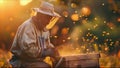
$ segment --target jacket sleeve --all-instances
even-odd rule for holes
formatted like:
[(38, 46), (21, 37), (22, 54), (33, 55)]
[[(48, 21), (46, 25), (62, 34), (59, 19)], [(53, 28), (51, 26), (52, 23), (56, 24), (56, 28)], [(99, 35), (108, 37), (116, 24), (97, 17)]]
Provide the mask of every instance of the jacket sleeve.
[(39, 45), (37, 40), (37, 36), (34, 29), (31, 25), (29, 25), (25, 27), (22, 27), (21, 32), (20, 30), (18, 42), (19, 46), (24, 54), (31, 58), (34, 58), (39, 57), (41, 49)]

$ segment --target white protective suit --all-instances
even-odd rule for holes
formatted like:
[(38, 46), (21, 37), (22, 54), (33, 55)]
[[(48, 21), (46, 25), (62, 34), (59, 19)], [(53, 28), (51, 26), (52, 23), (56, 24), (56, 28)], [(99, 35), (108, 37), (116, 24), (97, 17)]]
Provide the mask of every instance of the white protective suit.
[(43, 42), (45, 46), (44, 48), (46, 49), (50, 47), (54, 48), (54, 47), (50, 42), (49, 35), (50, 35), (49, 31), (46, 31), (46, 32), (38, 30), (35, 25), (33, 21), (32, 22), (32, 18), (31, 18), (26, 21), (21, 25), (19, 27), (16, 33), (16, 35), (13, 42), (11, 49), (11, 52), (16, 56), (18, 56), (16, 57), (24, 60), (33, 60), (35, 61), (39, 60), (37, 61), (41, 60), (41, 50), (42, 50), (40, 41), (40, 37), (44, 38), (44, 41)]

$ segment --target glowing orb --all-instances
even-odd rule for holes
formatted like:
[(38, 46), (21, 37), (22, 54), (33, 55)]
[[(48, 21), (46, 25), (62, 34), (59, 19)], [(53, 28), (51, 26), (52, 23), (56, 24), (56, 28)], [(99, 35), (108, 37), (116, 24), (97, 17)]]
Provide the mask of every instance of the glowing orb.
[(78, 21), (79, 19), (79, 15), (77, 14), (72, 14), (71, 19), (74, 21)]
[(75, 3), (71, 3), (71, 7), (74, 8), (78, 7), (77, 6)]
[(61, 34), (65, 35), (69, 33), (68, 32), (69, 28), (63, 28), (61, 32)]
[(63, 13), (63, 16), (68, 17), (68, 13), (69, 14), (67, 11), (63, 11), (62, 15)]
[(120, 22), (120, 17), (116, 20), (119, 22)]
[(81, 10), (82, 15), (88, 16), (88, 14), (89, 16), (91, 12), (90, 8), (86, 7), (83, 7)]

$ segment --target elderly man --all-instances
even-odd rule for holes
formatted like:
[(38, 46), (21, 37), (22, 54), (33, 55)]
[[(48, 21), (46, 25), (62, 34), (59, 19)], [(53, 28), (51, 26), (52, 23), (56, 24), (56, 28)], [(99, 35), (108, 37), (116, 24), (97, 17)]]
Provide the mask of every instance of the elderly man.
[(54, 51), (54, 47), (50, 42), (49, 35), (50, 35), (48, 30), (52, 28), (60, 17), (60, 15), (54, 11), (54, 6), (51, 4), (47, 2), (42, 2), (39, 8), (35, 8), (33, 9), (35, 12), (34, 16), (33, 16), (22, 24), (23, 25), (20, 25), (18, 29), (12, 45), (11, 47), (11, 51), (13, 54), (13, 56), (10, 62), (13, 67), (26, 67), (24, 68), (39, 67), (43, 68), (45, 67), (49, 68), (50, 66), (46, 63), (43, 61), (46, 56), (54, 57), (55, 53), (54, 54), (55, 49)]

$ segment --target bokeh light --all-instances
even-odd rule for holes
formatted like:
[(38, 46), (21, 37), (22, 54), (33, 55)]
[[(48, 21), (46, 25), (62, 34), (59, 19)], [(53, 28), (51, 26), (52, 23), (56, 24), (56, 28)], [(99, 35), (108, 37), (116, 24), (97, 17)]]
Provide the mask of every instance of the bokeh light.
[(71, 7), (74, 8), (78, 7), (77, 6), (75, 3), (71, 3)]
[(79, 19), (79, 15), (75, 13), (76, 14), (72, 14), (71, 17), (71, 19), (74, 21), (78, 21)]
[(31, 0), (20, 0), (20, 5), (23, 6), (24, 6), (30, 3), (31, 2), (33, 1)]
[(62, 15), (63, 13), (63, 16), (68, 17), (69, 13), (67, 11), (63, 11)]
[(117, 21), (120, 22), (120, 17), (119, 18), (118, 16)]
[(91, 11), (89, 7), (83, 7), (81, 10), (82, 15), (88, 16), (89, 14), (90, 16)]
[(69, 28), (63, 28), (61, 32), (61, 34), (65, 35), (68, 34)]

